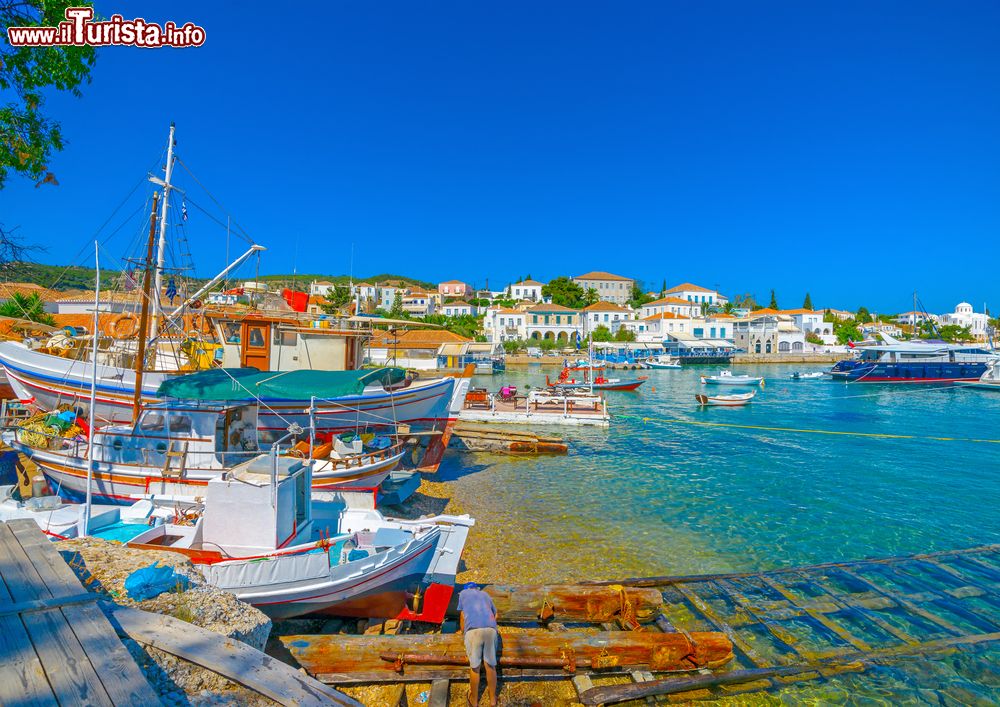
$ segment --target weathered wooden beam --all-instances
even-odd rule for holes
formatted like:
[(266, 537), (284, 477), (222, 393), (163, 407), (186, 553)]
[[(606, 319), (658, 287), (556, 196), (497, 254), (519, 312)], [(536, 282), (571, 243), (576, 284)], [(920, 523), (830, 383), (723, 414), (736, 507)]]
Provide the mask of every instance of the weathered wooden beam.
[[(544, 632), (529, 634), (507, 634), (501, 636), (500, 663), (527, 670), (536, 668), (553, 673), (571, 674), (575, 671), (686, 670), (723, 665), (732, 660), (732, 644), (724, 635), (717, 633), (667, 634), (652, 632), (613, 631), (594, 634), (574, 632)], [(420, 675), (450, 676), (449, 666), (463, 670), (467, 663), (462, 634), (422, 634), (397, 636), (293, 635), (280, 638), (297, 662), (311, 674), (325, 680), (332, 675), (349, 676), (353, 673), (375, 676), (382, 675), (383, 680), (399, 679), (415, 672)]]
[(501, 621), (505, 623), (519, 623), (545, 621), (602, 623), (615, 621), (630, 611), (639, 623), (650, 623), (662, 612), (663, 596), (657, 589), (629, 588), (618, 588), (610, 586), (582, 585), (506, 585), (494, 584), (483, 587), (496, 604)]

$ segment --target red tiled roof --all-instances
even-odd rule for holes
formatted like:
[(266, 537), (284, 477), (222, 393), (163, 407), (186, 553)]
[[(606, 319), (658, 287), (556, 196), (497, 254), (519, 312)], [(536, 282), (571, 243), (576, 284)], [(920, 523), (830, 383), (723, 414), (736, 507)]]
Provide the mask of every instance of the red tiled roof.
[(691, 306), (700, 306), (700, 303), (695, 303), (681, 298), (673, 297), (666, 297), (644, 304), (644, 307), (666, 304), (677, 304)]
[(689, 283), (682, 283), (682, 284), (674, 287), (666, 291), (667, 294), (683, 291), (712, 292), (716, 291)]
[(605, 280), (630, 281), (633, 279), (601, 271), (593, 271), (583, 275), (575, 276), (572, 280)]
[(630, 310), (606, 301), (600, 301), (584, 307), (584, 311), (608, 311), (629, 312)]

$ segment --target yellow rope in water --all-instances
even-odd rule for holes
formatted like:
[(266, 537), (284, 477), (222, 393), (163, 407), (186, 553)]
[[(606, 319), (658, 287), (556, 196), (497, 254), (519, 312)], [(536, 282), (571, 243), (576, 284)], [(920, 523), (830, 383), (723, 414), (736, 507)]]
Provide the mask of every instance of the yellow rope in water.
[(781, 432), (850, 436), (885, 439), (906, 439), (936, 441), (952, 441), (978, 443), (1000, 444), (1000, 439), (987, 439), (914, 435), (908, 435), (881, 433), (872, 433), (801, 428), (795, 428), (755, 425), (746, 425), (731, 423), (711, 422), (673, 418), (654, 418), (646, 417), (638, 418), (630, 416), (619, 416), (623, 419), (640, 419), (644, 424), (650, 421), (697, 426), (714, 427)]

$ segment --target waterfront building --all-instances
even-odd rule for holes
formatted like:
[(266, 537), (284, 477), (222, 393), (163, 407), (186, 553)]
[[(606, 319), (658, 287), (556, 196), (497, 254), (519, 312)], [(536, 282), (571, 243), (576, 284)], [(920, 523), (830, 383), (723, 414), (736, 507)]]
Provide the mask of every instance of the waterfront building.
[(599, 300), (624, 305), (631, 299), (631, 294), (634, 283), (633, 279), (601, 271), (594, 271), (582, 275), (573, 277), (572, 281), (585, 289), (593, 289), (598, 293)]
[(450, 298), (455, 297), (464, 299), (472, 296), (473, 289), (469, 284), (456, 280), (443, 282), (438, 284), (437, 291), (442, 298)]
[(954, 312), (941, 315), (940, 320), (940, 325), (955, 325), (968, 328), (974, 338), (985, 341), (988, 337), (989, 315), (975, 312), (971, 304), (962, 301), (956, 307)]
[(782, 310), (778, 313), (785, 315), (790, 316), (793, 324), (804, 333), (811, 333), (821, 337), (833, 337), (833, 323), (824, 320), (825, 314), (823, 310), (797, 309), (790, 310)]
[(443, 344), (450, 344), (472, 342), (467, 338), (443, 329), (415, 329), (406, 331), (388, 330), (375, 330), (368, 344), (365, 359), (369, 364), (396, 366), (421, 370), (429, 370), (438, 368), (438, 353)]
[(674, 297), (698, 304), (704, 303), (710, 306), (723, 306), (729, 301), (727, 297), (712, 289), (706, 288), (690, 283), (683, 283), (667, 290), (663, 293), (665, 297)]
[(702, 312), (702, 304), (698, 303), (682, 298), (674, 296), (668, 296), (645, 304), (641, 307), (640, 318), (647, 318), (663, 313), (669, 313), (681, 316), (689, 317), (700, 316)]
[(924, 323), (930, 321), (936, 323), (941, 319), (936, 315), (920, 311), (908, 311), (897, 315), (893, 318), (898, 324), (910, 327), (919, 326)]
[(599, 326), (606, 326), (614, 335), (619, 330), (624, 322), (635, 318), (633, 310), (609, 302), (601, 301), (585, 307), (582, 311), (583, 315), (584, 327), (583, 335), (585, 336), (591, 333)]
[(461, 300), (450, 302), (446, 302), (440, 307), (439, 311), (447, 316), (452, 317), (467, 315), (475, 316), (477, 313), (477, 308), (469, 303)]
[(524, 310), (513, 308), (491, 307), (484, 312), (483, 331), (488, 342), (498, 343), (508, 341), (524, 340), (528, 338), (526, 326), (527, 315)]
[(527, 300), (533, 302), (541, 302), (543, 298), (542, 293), (543, 283), (529, 279), (525, 279), (510, 286), (511, 297), (516, 300)]
[(789, 315), (774, 313), (761, 314), (762, 309), (747, 318), (733, 321), (733, 336), (736, 346), (750, 354), (771, 355), (782, 353), (799, 353), (805, 351), (805, 339), (803, 331), (796, 327)]
[(530, 340), (552, 340), (562, 345), (568, 345), (575, 344), (577, 333), (583, 338), (583, 314), (578, 310), (554, 304), (541, 303), (530, 307), (524, 310), (526, 338)]

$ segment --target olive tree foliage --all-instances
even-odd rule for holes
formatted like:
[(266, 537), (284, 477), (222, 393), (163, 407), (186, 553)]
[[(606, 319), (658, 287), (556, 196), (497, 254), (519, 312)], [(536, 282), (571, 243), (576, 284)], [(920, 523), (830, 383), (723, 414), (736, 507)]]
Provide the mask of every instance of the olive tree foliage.
[(13, 26), (55, 26), (65, 19), (64, 9), (91, 4), (73, 0), (0, 0), (0, 86), (0, 190), (11, 173), (36, 180), (36, 186), (59, 183), (49, 168), (53, 153), (63, 149), (64, 143), (60, 123), (45, 113), (45, 93), (51, 89), (70, 92), (77, 96), (81, 95), (79, 86), (90, 81), (90, 71), (95, 61), (95, 49), (89, 46), (13, 47), (7, 41), (6, 28)]

